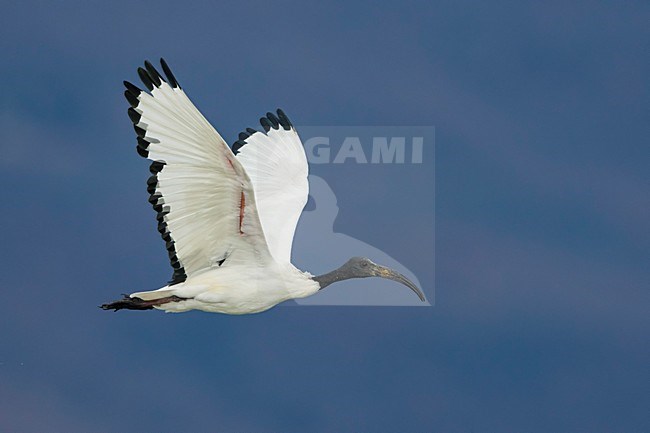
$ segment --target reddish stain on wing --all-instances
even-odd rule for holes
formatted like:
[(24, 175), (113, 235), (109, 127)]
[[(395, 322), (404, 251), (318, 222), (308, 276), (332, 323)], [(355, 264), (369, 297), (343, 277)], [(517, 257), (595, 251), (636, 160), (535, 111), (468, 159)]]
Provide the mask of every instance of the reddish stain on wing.
[(243, 222), (245, 207), (245, 196), (243, 190), (241, 193), (240, 203), (239, 224), (239, 230), (240, 234), (243, 234), (242, 226)]

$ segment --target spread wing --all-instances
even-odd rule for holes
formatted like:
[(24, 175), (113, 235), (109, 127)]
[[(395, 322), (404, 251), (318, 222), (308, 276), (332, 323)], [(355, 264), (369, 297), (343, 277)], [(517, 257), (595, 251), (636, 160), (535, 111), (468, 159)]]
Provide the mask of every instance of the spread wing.
[(178, 283), (195, 274), (210, 268), (239, 262), (266, 261), (271, 259), (257, 211), (253, 186), (244, 168), (218, 133), (191, 102), (179, 85), (165, 61), (161, 58), (161, 66), (166, 76), (165, 80), (149, 62), (145, 62), (146, 69), (139, 68), (138, 73), (149, 93), (127, 82), (125, 95), (131, 106), (128, 111), (138, 137), (137, 151), (140, 155), (153, 161), (150, 168), (152, 175), (148, 181), (149, 201), (157, 213), (158, 227), (166, 246), (174, 272), (170, 284)]
[(233, 144), (233, 151), (245, 169), (251, 180), (255, 191), (259, 215), (269, 249), (276, 262), (290, 262), (292, 243), (297, 223), (308, 198), (308, 165), (304, 149), (296, 130), (282, 110), (278, 109), (277, 114), (269, 113), (259, 120), (265, 133), (250, 129), (239, 134), (239, 140)]

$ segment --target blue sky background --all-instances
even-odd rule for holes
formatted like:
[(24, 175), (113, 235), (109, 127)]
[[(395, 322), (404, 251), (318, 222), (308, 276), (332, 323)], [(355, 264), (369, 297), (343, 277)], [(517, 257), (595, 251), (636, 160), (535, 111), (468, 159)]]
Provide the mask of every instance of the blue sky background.
[[(648, 54), (650, 9), (646, 2), (394, 2), (256, 2), (150, 2), (25, 2), (4, 3), (0, 20), (0, 165), (2, 246), (0, 259), (0, 430), (16, 432), (141, 432), (145, 431), (354, 432), (644, 432), (650, 430), (648, 215)], [(120, 81), (136, 79), (135, 69), (146, 58), (166, 57), (190, 97), (229, 140), (269, 109), (282, 106), (298, 125), (434, 125), (436, 129), (436, 304), (434, 308), (280, 307), (259, 315), (236, 317), (199, 313), (168, 315), (157, 312), (109, 314), (95, 307), (122, 292), (155, 288), (169, 277), (168, 264), (145, 193), (146, 163), (136, 155)], [(323, 165), (313, 170), (335, 190), (340, 211), (335, 228), (384, 250), (420, 276), (432, 271), (432, 197), (433, 160), (425, 154), (425, 164), (409, 168)]]

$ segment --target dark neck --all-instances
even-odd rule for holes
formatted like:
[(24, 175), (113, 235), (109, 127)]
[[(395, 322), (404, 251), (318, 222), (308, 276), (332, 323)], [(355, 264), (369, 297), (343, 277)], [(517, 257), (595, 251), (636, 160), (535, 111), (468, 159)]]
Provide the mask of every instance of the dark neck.
[(313, 280), (319, 283), (321, 289), (322, 289), (333, 283), (352, 278), (356, 278), (349, 273), (342, 270), (343, 266), (335, 270), (325, 274), (313, 277)]

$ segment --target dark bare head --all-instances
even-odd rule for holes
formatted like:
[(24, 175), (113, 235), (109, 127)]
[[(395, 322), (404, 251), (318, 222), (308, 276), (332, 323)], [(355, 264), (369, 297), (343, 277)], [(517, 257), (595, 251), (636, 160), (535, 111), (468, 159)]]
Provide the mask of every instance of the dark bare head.
[(342, 281), (348, 279), (357, 278), (376, 277), (388, 279), (398, 282), (408, 287), (424, 302), (425, 298), (423, 292), (412, 282), (403, 275), (392, 269), (379, 265), (364, 257), (353, 257), (347, 261), (344, 265), (333, 271), (323, 275), (313, 277), (313, 280), (319, 283), (321, 289), (335, 282)]

